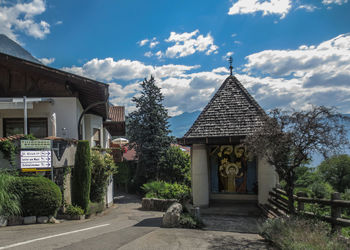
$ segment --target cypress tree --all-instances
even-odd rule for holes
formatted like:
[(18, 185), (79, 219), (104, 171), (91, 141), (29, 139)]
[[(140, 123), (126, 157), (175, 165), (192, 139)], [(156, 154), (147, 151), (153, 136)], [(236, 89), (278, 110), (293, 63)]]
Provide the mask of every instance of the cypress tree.
[(137, 110), (129, 114), (128, 118), (127, 129), (128, 134), (131, 144), (135, 149), (138, 157), (138, 163), (135, 178), (136, 184), (140, 186), (148, 181), (158, 179), (159, 175), (159, 166), (160, 160), (170, 146), (172, 139), (169, 135), (168, 113), (162, 102), (164, 98), (159, 87), (156, 86), (153, 76), (149, 80), (145, 79), (141, 84), (142, 89), (140, 97), (134, 97), (132, 100), (136, 105)]
[(75, 165), (73, 169), (72, 188), (72, 201), (73, 205), (80, 206), (86, 213), (89, 203), (90, 192), (91, 180), (91, 160), (89, 142), (87, 141), (79, 141), (77, 146), (77, 150), (75, 156)]

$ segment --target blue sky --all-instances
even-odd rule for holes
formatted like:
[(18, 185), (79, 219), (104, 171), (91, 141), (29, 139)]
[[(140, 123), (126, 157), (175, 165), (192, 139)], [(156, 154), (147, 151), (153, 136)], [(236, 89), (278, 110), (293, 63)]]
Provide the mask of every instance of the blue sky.
[(171, 115), (201, 110), (228, 75), (227, 55), (233, 57), (235, 75), (256, 99), (264, 109), (279, 108), (306, 108), (313, 104), (337, 107), (340, 112), (350, 114), (350, 2), (346, 0), (295, 1), (287, 0), (203, 0), (179, 1), (155, 0), (108, 0), (98, 1), (36, 0), (18, 1), (0, 0), (0, 31), (18, 42), (31, 53), (48, 65), (110, 84), (111, 102), (117, 105), (124, 105), (129, 113), (135, 108), (130, 98), (138, 94), (140, 81), (153, 73), (165, 97), (165, 103)]

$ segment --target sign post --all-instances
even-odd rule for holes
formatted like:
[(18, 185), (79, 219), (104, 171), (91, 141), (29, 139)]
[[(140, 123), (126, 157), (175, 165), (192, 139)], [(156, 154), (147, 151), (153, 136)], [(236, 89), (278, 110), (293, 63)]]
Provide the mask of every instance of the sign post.
[(51, 171), (51, 178), (53, 182), (53, 175), (52, 152), (52, 142), (49, 140), (21, 140), (21, 151), (20, 155), (21, 159), (21, 168), (22, 172), (30, 172), (47, 171)]

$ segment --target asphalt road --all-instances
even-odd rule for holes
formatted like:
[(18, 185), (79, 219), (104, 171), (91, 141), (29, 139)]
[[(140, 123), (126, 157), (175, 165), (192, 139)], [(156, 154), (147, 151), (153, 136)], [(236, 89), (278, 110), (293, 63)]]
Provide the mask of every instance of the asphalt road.
[(103, 215), (95, 217), (91, 219), (79, 221), (65, 221), (59, 224), (40, 224), (21, 226), (13, 226), (0, 228), (0, 250), (5, 249), (82, 249), (185, 249), (267, 249), (266, 245), (258, 235), (241, 233), (180, 229), (170, 229), (160, 228), (162, 212), (152, 212), (139, 210), (140, 206), (139, 200), (131, 196), (119, 197), (118, 204), (114, 207), (107, 210)]

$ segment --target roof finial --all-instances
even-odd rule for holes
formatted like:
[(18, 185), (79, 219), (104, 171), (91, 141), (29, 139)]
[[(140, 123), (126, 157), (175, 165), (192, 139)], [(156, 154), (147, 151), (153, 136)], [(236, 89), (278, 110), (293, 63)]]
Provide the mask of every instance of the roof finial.
[(230, 72), (230, 76), (232, 76), (232, 72), (233, 68), (232, 66), (232, 62), (233, 60), (231, 55), (228, 60), (230, 64), (230, 68), (229, 66)]

